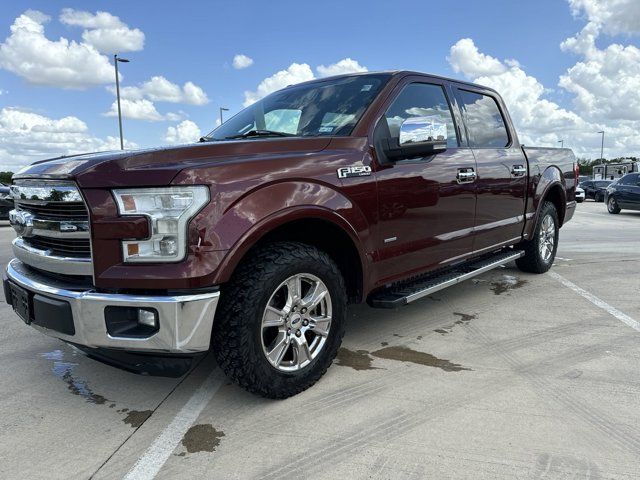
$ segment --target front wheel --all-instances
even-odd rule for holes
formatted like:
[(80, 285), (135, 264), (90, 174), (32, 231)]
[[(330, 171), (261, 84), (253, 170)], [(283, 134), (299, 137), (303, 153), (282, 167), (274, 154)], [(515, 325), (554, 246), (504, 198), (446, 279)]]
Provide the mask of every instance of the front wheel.
[(520, 270), (533, 273), (544, 273), (550, 269), (554, 261), (557, 249), (559, 233), (559, 221), (557, 212), (553, 203), (549, 202), (545, 202), (540, 212), (536, 226), (531, 239), (523, 243), (524, 256), (516, 260), (516, 264)]
[(249, 391), (268, 398), (287, 398), (312, 386), (326, 371), (337, 354), (344, 332), (347, 299), (343, 278), (335, 262), (324, 252), (306, 244), (291, 242), (283, 242), (264, 246), (249, 254), (248, 259), (241, 264), (231, 280), (223, 289), (218, 313), (215, 318), (212, 347), (218, 363), (230, 378)]
[(608, 199), (607, 204), (607, 208), (609, 213), (612, 214), (619, 214), (621, 210), (616, 200), (612, 195)]

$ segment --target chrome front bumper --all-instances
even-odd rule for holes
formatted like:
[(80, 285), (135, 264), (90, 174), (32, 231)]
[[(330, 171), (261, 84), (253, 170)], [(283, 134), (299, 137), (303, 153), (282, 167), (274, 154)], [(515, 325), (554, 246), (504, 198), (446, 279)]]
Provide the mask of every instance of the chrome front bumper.
[[(78, 345), (90, 348), (110, 349), (137, 352), (180, 354), (184, 355), (207, 351), (209, 347), (212, 327), (220, 293), (216, 292), (189, 295), (169, 296), (156, 296), (113, 294), (98, 293), (90, 289), (81, 289), (71, 284), (59, 283), (30, 269), (19, 260), (14, 259), (7, 266), (5, 279), (31, 292), (47, 298), (69, 302), (76, 334), (70, 335), (37, 325), (38, 319), (34, 319), (30, 325), (48, 335)], [(135, 338), (113, 337), (107, 333), (104, 310), (106, 306), (147, 307), (153, 308), (158, 312), (159, 330), (151, 336), (144, 338)]]

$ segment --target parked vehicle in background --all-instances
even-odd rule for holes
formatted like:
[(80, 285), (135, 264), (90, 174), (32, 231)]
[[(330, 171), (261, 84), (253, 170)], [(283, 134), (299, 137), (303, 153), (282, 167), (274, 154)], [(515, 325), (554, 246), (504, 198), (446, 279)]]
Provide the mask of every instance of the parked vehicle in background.
[(5, 220), (9, 219), (9, 215), (10, 211), (14, 208), (14, 202), (12, 197), (10, 193), (10, 189), (7, 185), (0, 183), (0, 219)]
[(561, 228), (575, 214), (578, 165), (571, 149), (522, 147), (500, 94), (487, 87), (420, 73), (403, 71), (345, 75), (293, 85), (263, 98), (232, 117), (197, 144), (133, 151), (106, 152), (41, 161), (16, 173), (11, 189), (17, 205), (11, 221), (18, 235), (12, 246), (16, 258), (8, 264), (4, 286), (7, 299), (22, 320), (48, 335), (70, 342), (93, 357), (134, 371), (179, 376), (211, 348), (222, 370), (245, 389), (270, 398), (285, 398), (312, 386), (325, 372), (338, 352), (345, 331), (347, 303), (368, 302), (373, 308), (396, 308), (514, 260), (521, 270), (541, 274), (553, 266)]
[(579, 186), (584, 190), (586, 199), (592, 199), (598, 202), (602, 202), (605, 198), (606, 188), (613, 182), (609, 180), (588, 180), (590, 181), (582, 182)]
[(605, 194), (605, 200), (609, 213), (614, 214), (618, 214), (623, 209), (640, 210), (640, 173), (628, 173), (620, 179), (607, 187)]
[(580, 203), (584, 202), (585, 198), (585, 193), (584, 189), (579, 186), (577, 188), (576, 186), (575, 198), (577, 203)]

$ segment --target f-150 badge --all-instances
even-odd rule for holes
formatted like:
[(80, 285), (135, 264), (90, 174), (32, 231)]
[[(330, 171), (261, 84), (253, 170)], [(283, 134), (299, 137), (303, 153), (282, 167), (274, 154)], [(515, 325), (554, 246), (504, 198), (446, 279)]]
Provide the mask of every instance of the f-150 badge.
[(352, 166), (348, 167), (344, 167), (337, 169), (337, 175), (339, 179), (353, 177), (370, 176), (372, 171), (370, 166)]

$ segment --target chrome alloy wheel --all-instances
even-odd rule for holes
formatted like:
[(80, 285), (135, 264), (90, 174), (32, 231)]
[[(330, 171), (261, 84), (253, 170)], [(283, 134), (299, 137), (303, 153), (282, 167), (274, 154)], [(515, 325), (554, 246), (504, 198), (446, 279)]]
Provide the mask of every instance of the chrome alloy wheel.
[(555, 223), (553, 217), (550, 215), (546, 215), (542, 221), (539, 236), (539, 252), (542, 259), (545, 263), (549, 262), (553, 254), (555, 242)]
[(330, 294), (324, 282), (312, 274), (302, 273), (291, 276), (279, 285), (271, 296), (264, 311), (261, 326), (261, 338), (263, 351), (270, 364), (281, 371), (289, 372), (302, 369), (320, 354), (326, 342), (331, 325), (332, 306)]

